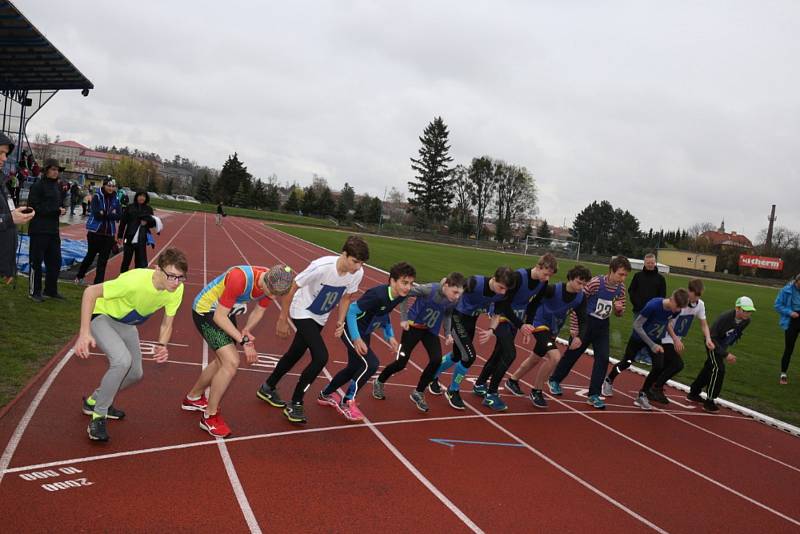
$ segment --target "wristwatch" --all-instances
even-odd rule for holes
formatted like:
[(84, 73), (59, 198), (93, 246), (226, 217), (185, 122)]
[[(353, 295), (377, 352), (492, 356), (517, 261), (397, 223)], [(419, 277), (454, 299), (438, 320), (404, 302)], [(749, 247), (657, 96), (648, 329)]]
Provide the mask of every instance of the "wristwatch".
[(250, 340), (249, 336), (245, 335), (244, 335), (241, 340), (240, 343), (241, 346), (243, 346), (250, 342)]

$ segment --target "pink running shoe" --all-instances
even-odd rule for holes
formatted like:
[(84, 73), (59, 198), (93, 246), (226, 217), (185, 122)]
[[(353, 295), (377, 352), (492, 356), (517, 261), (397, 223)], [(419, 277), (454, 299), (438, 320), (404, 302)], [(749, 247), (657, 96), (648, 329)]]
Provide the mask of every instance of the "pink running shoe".
[(208, 403), (207, 399), (203, 393), (199, 399), (193, 400), (189, 399), (188, 396), (184, 398), (182, 402), (181, 409), (187, 411), (204, 411), (207, 407)]
[(364, 420), (364, 414), (360, 410), (357, 405), (354, 399), (350, 399), (341, 403), (337, 405), (337, 408), (342, 415), (349, 421), (353, 421), (355, 422)]
[(340, 395), (336, 392), (331, 393), (330, 395), (326, 395), (320, 390), (317, 400), (318, 404), (325, 406), (331, 406), (338, 409), (338, 407), (342, 400)]
[(205, 416), (201, 416), (199, 426), (213, 436), (223, 438), (227, 437), (232, 434), (230, 429), (223, 419), (220, 413), (218, 413), (207, 418)]

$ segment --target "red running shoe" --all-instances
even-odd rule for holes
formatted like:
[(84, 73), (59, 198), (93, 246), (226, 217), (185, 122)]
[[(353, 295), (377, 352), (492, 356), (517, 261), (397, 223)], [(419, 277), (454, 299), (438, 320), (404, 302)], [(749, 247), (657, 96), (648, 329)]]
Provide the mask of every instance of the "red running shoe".
[(231, 430), (224, 421), (220, 413), (218, 413), (207, 418), (203, 415), (201, 418), (199, 425), (202, 429), (206, 431), (211, 435), (215, 437), (225, 438), (231, 435)]
[(208, 403), (207, 399), (203, 393), (199, 399), (193, 400), (189, 399), (188, 396), (184, 398), (182, 402), (181, 409), (187, 411), (204, 411), (207, 407)]

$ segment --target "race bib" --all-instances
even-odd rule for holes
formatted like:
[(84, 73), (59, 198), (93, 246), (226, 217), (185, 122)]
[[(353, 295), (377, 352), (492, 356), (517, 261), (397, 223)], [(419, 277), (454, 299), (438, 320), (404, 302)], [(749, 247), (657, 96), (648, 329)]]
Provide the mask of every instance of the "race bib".
[(594, 311), (590, 312), (590, 315), (596, 318), (601, 319), (606, 319), (610, 316), (613, 306), (612, 300), (602, 299), (598, 298), (597, 300), (596, 307)]

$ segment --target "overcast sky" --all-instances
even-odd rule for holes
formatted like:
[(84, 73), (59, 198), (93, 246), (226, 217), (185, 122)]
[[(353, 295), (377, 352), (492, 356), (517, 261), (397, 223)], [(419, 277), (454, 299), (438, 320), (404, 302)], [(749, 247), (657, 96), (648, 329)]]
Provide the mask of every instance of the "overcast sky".
[(29, 133), (44, 131), (86, 144), (127, 145), (171, 156), (177, 153), (218, 169), (234, 150), (257, 178), (276, 173), (281, 181), (296, 180), (307, 186), (313, 173), (325, 176), (335, 189), (347, 181), (358, 191), (382, 196), (385, 185), (405, 191), (422, 130), (434, 116), (441, 115), (449, 127), (454, 162), (468, 164), (472, 157), (487, 155), (529, 168), (539, 188), (539, 213), (554, 225), (568, 224), (590, 201), (606, 199), (638, 216), (643, 229), (684, 227), (707, 220), (755, 238), (765, 225), (771, 203), (777, 203), (778, 223), (800, 231), (798, 144), (800, 138), (799, 3), (758, 1), (680, 2), (451, 1), (353, 2), (139, 1), (135, 2), (15, 0), (15, 4), (96, 86), (87, 99), (74, 92), (62, 92), (29, 124)]

